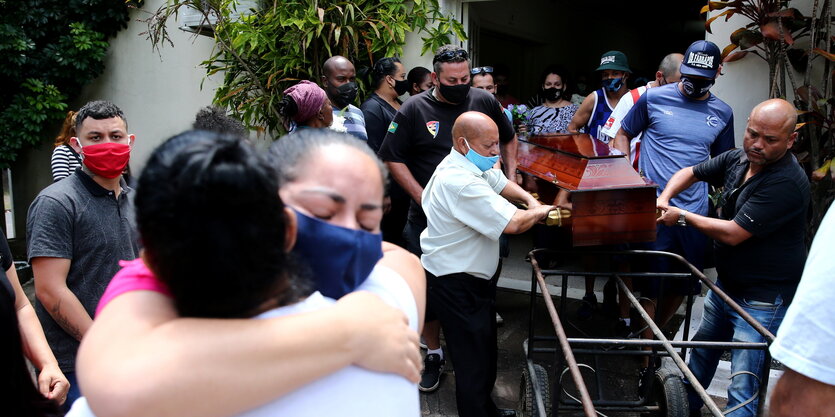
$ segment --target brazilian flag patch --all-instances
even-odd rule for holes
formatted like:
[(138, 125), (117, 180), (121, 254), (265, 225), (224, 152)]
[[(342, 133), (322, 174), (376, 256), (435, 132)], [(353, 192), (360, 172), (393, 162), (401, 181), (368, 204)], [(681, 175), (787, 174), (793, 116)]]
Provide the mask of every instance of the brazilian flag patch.
[(393, 121), (392, 121), (389, 126), (387, 130), (387, 131), (391, 133), (395, 133), (398, 127), (398, 124)]

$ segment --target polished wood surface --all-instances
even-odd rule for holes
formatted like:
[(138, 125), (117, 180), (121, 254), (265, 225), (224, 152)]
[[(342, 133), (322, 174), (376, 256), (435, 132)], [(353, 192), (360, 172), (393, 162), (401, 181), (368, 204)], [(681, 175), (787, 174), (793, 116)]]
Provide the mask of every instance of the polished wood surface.
[(622, 155), (614, 155), (608, 145), (593, 138), (587, 134), (562, 134), (525, 137), (520, 138), (518, 157), (519, 170), (536, 178), (541, 201), (548, 203), (554, 202), (560, 189), (569, 191), (569, 197), (573, 207), (570, 220), (562, 222), (564, 227), (570, 227), (574, 246), (583, 246), (651, 241), (655, 240), (656, 221), (656, 186), (640, 176)]

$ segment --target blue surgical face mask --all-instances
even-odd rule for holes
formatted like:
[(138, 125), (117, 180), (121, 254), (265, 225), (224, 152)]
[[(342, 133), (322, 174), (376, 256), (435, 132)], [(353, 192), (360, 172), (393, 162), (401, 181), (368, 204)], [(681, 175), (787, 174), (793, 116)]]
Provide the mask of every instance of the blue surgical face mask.
[(499, 159), (499, 156), (487, 157), (481, 155), (477, 153), (473, 150), (469, 144), (466, 139), (464, 139), (467, 146), (469, 150), (465, 156), (472, 163), (483, 172), (487, 171), (493, 167)]
[(623, 84), (623, 77), (619, 78), (614, 78), (602, 81), (602, 85), (605, 90), (612, 92), (618, 91)]
[(296, 214), (298, 229), (296, 243), (291, 252), (299, 257), (301, 262), (308, 265), (312, 271), (315, 288), (325, 296), (337, 299), (353, 291), (364, 282), (383, 255), (381, 234), (339, 227), (306, 215), (293, 208)]

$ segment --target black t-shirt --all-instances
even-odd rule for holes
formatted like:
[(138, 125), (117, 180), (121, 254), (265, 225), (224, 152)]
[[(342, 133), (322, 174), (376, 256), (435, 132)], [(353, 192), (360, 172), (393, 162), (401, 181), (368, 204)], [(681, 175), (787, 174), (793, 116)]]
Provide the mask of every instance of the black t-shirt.
[(390, 123), (398, 111), (376, 93), (372, 93), (371, 95), (360, 107), (363, 113), (365, 120), (366, 131), (368, 136), (368, 145), (374, 152), (378, 152), (385, 136)]
[(730, 294), (765, 302), (773, 302), (779, 293), (787, 303), (792, 299), (801, 276), (806, 257), (805, 235), (806, 229), (806, 215), (810, 199), (810, 186), (805, 173), (790, 152), (776, 162), (765, 167), (763, 171), (743, 182), (749, 163), (743, 150), (738, 149), (728, 151), (694, 167), (694, 173), (697, 178), (716, 186), (724, 186), (724, 191), (718, 208), (720, 218), (733, 221), (753, 235), (734, 247), (716, 241), (717, 270), (722, 287)]
[(498, 127), (500, 143), (510, 142), (514, 136), (514, 130), (495, 97), (483, 90), (471, 88), (465, 101), (455, 105), (441, 102), (434, 98), (433, 88), (406, 101), (397, 113), (392, 121), (378, 154), (383, 161), (404, 163), (419, 184), (424, 188), (442, 158), (448, 155), (452, 146), (452, 127), (458, 116), (467, 111), (479, 111), (492, 118)]

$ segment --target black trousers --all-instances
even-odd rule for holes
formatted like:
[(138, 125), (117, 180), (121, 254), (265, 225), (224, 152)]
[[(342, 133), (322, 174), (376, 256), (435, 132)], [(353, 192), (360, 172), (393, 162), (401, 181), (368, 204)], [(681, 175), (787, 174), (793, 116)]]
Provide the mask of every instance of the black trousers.
[(463, 273), (452, 274), (436, 277), (427, 271), (428, 304), (431, 305), (440, 322), (445, 336), (447, 351), (454, 363), (454, 367), (458, 413), (459, 417), (490, 417), (496, 415), (496, 406), (492, 399), (491, 394), (496, 380), (497, 362), (497, 332), (495, 318), (495, 288), (494, 280), (487, 280)]

